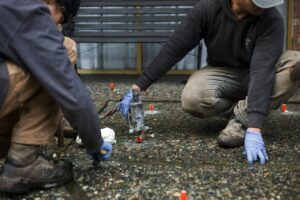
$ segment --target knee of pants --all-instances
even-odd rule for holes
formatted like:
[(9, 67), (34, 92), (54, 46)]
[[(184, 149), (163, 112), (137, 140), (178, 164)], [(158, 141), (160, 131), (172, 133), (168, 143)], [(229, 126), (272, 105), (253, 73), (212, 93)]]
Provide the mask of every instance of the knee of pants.
[(276, 73), (280, 73), (281, 71), (288, 70), (294, 66), (296, 62), (298, 62), (300, 59), (300, 53), (299, 51), (289, 50), (284, 52), (283, 52), (279, 59), (278, 60), (276, 64)]
[(204, 95), (199, 96), (195, 93), (185, 90), (184, 89), (182, 96), (182, 106), (185, 112), (189, 113), (194, 116), (199, 117), (207, 117), (215, 115), (217, 107), (216, 105), (220, 102), (220, 98), (217, 97), (213, 95), (208, 94), (205, 92), (201, 93)]
[(294, 65), (297, 61), (298, 60), (300, 60), (300, 53), (296, 51), (285, 51), (287, 52), (283, 53), (278, 62), (276, 65), (277, 68), (273, 88), (272, 94), (270, 98), (271, 99), (270, 104), (270, 109), (277, 109), (281, 104), (286, 102), (294, 93), (297, 89), (298, 85), (297, 82), (292, 81), (290, 77), (291, 70)]

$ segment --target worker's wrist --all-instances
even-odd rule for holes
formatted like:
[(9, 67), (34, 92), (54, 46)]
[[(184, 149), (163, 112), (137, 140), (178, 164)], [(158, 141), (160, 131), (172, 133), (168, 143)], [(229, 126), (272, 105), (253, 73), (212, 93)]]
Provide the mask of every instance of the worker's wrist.
[(261, 129), (259, 128), (252, 127), (248, 127), (248, 129), (247, 130), (252, 132), (260, 134), (261, 133)]
[(132, 92), (133, 91), (141, 92), (141, 90), (139, 86), (135, 84), (133, 84), (131, 90), (132, 88)]
[(140, 89), (142, 91), (146, 91), (146, 90), (152, 83), (152, 82), (149, 78), (144, 75), (141, 75), (137, 80), (135, 83)]

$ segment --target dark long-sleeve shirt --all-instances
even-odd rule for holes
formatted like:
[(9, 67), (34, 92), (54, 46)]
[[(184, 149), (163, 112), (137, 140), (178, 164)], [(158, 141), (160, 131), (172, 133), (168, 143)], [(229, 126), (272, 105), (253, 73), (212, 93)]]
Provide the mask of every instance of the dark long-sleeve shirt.
[(261, 128), (264, 118), (268, 111), (268, 106), (275, 75), (275, 64), (281, 54), (283, 49), (284, 29), (282, 17), (276, 8), (272, 8), (264, 10), (263, 14), (259, 16), (248, 15), (245, 19), (237, 20), (231, 9), (230, 0), (200, 0), (171, 36), (168, 41), (150, 64), (144, 71), (141, 77), (137, 80), (136, 84), (143, 90), (147, 89), (150, 85), (161, 77), (179, 61), (203, 39), (207, 47), (207, 63), (211, 66), (223, 66), (238, 68), (250, 68), (250, 80), (248, 88), (248, 127), (252, 127)]
[[(63, 45), (63, 36), (59, 31), (51, 18), (49, 10), (41, 0), (0, 0), (0, 54), (6, 58), (11, 60), (26, 70), (34, 76), (43, 87), (61, 107), (66, 118), (70, 123), (74, 129), (78, 131), (86, 148), (88, 153), (92, 154), (98, 152), (103, 141), (100, 132), (98, 115), (96, 109), (91, 100), (89, 91), (85, 87), (75, 72), (68, 58), (67, 52)], [(0, 74), (0, 80), (4, 75)]]

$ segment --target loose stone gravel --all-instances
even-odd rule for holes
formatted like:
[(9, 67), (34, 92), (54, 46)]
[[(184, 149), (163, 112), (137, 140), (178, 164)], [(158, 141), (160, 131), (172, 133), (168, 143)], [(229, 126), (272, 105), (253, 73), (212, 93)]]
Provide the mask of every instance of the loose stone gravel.
[[(300, 123), (300, 105), (288, 105), (289, 113), (283, 113), (277, 110), (271, 113), (267, 119), (264, 128), (264, 136), (270, 160), (266, 165), (262, 166), (256, 164), (249, 166), (242, 155), (243, 148), (225, 149), (218, 146), (216, 140), (218, 134), (226, 125), (227, 121), (226, 117), (216, 117), (205, 119), (198, 119), (183, 112), (180, 101), (181, 92), (184, 86), (181, 82), (186, 77), (174, 78), (169, 77), (152, 86), (144, 98), (151, 99), (172, 100), (172, 102), (144, 102), (145, 111), (152, 103), (159, 114), (145, 115), (145, 125), (151, 127), (151, 132), (145, 134), (142, 143), (135, 142), (138, 135), (128, 135), (128, 123), (118, 113), (101, 121), (101, 127), (111, 127), (116, 133), (117, 142), (114, 146), (113, 154), (110, 161), (101, 163), (98, 167), (91, 166), (91, 161), (85, 150), (74, 142), (66, 150), (52, 146), (47, 146), (42, 152), (50, 156), (55, 152), (58, 157), (73, 161), (75, 174), (75, 184), (80, 188), (78, 192), (84, 194), (86, 198), (95, 200), (102, 199), (139, 199), (178, 200), (182, 190), (186, 190), (190, 199), (300, 199)], [(107, 98), (116, 99), (121, 97), (131, 85), (135, 79), (116, 77), (112, 78), (100, 77), (82, 77), (92, 94), (93, 99), (98, 109), (102, 107)], [(50, 199), (74, 199), (74, 194), (70, 193), (67, 186), (41, 191), (37, 190), (27, 195), (15, 196), (0, 195), (0, 199), (33, 199), (37, 200)], [(116, 87), (112, 95), (108, 86), (114, 80)], [(114, 106), (116, 102), (111, 101), (105, 112)], [(65, 139), (65, 145), (69, 144), (72, 139)]]

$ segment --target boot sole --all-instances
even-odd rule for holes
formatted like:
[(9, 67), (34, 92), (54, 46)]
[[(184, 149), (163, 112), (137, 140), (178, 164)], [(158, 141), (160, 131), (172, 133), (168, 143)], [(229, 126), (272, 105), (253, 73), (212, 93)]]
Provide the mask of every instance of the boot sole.
[(218, 142), (219, 146), (229, 148), (234, 148), (239, 147), (243, 145), (243, 141), (239, 142), (237, 142), (229, 141), (231, 142), (220, 140), (218, 138)]
[(29, 193), (31, 190), (36, 189), (49, 189), (55, 187), (60, 186), (68, 182), (73, 180), (73, 173), (71, 173), (71, 174), (66, 177), (65, 177), (60, 180), (50, 180), (37, 182), (31, 183), (26, 183), (20, 182), (15, 184), (13, 187), (4, 189), (2, 191), (0, 188), (0, 192), (11, 194), (22, 194)]

